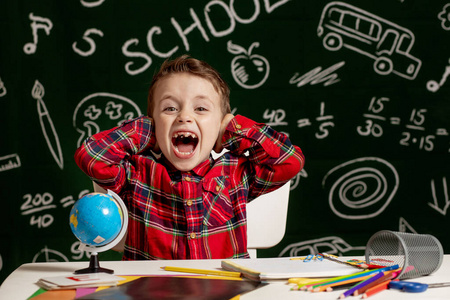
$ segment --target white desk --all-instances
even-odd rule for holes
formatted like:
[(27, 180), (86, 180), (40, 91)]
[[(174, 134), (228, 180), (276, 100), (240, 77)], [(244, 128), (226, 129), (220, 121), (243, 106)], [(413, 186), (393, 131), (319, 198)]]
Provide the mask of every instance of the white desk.
[[(34, 293), (38, 288), (35, 283), (42, 277), (69, 275), (74, 271), (88, 266), (88, 262), (54, 262), (52, 263), (31, 263), (22, 265), (7, 277), (0, 288), (0, 300), (12, 299), (17, 300), (26, 299)], [(167, 275), (168, 272), (161, 269), (162, 266), (174, 266), (204, 269), (220, 269), (220, 260), (180, 260), (176, 261), (132, 261), (128, 262), (120, 261), (103, 261), (99, 263), (101, 267), (109, 268), (114, 270), (116, 275)], [(314, 293), (295, 291), (291, 291), (289, 286), (282, 282), (278, 283), (273, 283), (241, 296), (241, 300), (264, 299), (289, 300), (290, 299), (337, 299), (342, 291)], [(450, 299), (450, 287), (444, 288), (431, 288), (423, 293), (404, 293), (397, 290), (387, 290), (368, 298), (376, 300), (387, 299), (393, 299), (397, 300), (406, 299)], [(413, 281), (427, 283), (450, 282), (450, 255), (445, 255), (443, 264), (439, 270), (433, 274), (429, 276), (414, 279)], [(347, 299), (360, 299), (360, 297), (351, 297)]]

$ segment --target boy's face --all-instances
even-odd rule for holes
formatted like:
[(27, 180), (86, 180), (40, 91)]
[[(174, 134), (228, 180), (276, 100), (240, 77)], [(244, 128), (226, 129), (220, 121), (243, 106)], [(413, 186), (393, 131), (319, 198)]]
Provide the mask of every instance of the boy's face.
[(153, 100), (154, 106), (152, 115), (155, 123), (155, 132), (158, 145), (164, 155), (178, 170), (185, 171), (191, 170), (208, 158), (217, 140), (223, 116), (221, 108), (221, 98), (209, 81), (198, 76), (186, 73), (174, 73), (158, 81), (154, 94)]

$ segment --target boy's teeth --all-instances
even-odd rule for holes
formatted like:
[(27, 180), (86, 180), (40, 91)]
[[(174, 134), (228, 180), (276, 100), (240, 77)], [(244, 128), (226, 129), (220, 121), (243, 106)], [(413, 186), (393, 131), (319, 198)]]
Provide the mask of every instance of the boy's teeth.
[(191, 136), (193, 138), (197, 138), (196, 134), (195, 133), (185, 132), (181, 132), (177, 133), (174, 133), (173, 138), (178, 138), (176, 137), (181, 136), (181, 138), (187, 137)]
[(181, 154), (184, 155), (188, 155), (194, 152), (193, 151), (193, 150), (189, 152), (180, 152), (177, 146), (175, 146), (176, 151)]

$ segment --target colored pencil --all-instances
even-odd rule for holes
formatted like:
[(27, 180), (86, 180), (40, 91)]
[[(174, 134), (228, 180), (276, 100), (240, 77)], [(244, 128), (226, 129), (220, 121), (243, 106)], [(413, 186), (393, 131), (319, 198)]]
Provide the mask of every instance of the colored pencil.
[(349, 296), (359, 289), (372, 282), (377, 280), (385, 275), (384, 272), (379, 272), (360, 282), (349, 289), (342, 294), (341, 294), (339, 298), (342, 299), (343, 299)]
[(175, 267), (165, 266), (167, 267), (160, 267), (163, 269), (167, 271), (180, 272), (190, 273), (208, 275), (222, 276), (233, 277), (240, 277), (242, 273), (236, 272), (225, 271), (213, 270), (206, 270), (189, 268)]
[(310, 290), (313, 292), (317, 292), (328, 291), (334, 287), (347, 285), (354, 286), (355, 284), (356, 283), (361, 282), (361, 281), (369, 278), (373, 275), (367, 275), (367, 276), (352, 278), (350, 279), (337, 281), (329, 284), (323, 285), (318, 286)]
[(401, 271), (402, 270), (396, 270), (394, 271), (390, 271), (386, 272), (384, 276), (378, 279), (373, 282), (366, 285), (367, 286), (362, 287), (355, 291), (353, 295), (356, 296), (362, 294), (369, 289), (387, 280), (390, 280), (396, 278)]
[(388, 289), (389, 282), (391, 282), (391, 280), (387, 280), (367, 290), (362, 296), (363, 299), (367, 298), (375, 294), (384, 290)]

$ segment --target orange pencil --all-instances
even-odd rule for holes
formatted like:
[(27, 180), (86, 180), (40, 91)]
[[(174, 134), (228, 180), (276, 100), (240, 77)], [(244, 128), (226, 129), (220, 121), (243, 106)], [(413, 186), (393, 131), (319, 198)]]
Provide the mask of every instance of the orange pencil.
[(367, 290), (362, 296), (363, 299), (367, 298), (375, 294), (384, 290), (388, 289), (389, 283), (393, 280), (387, 280)]

